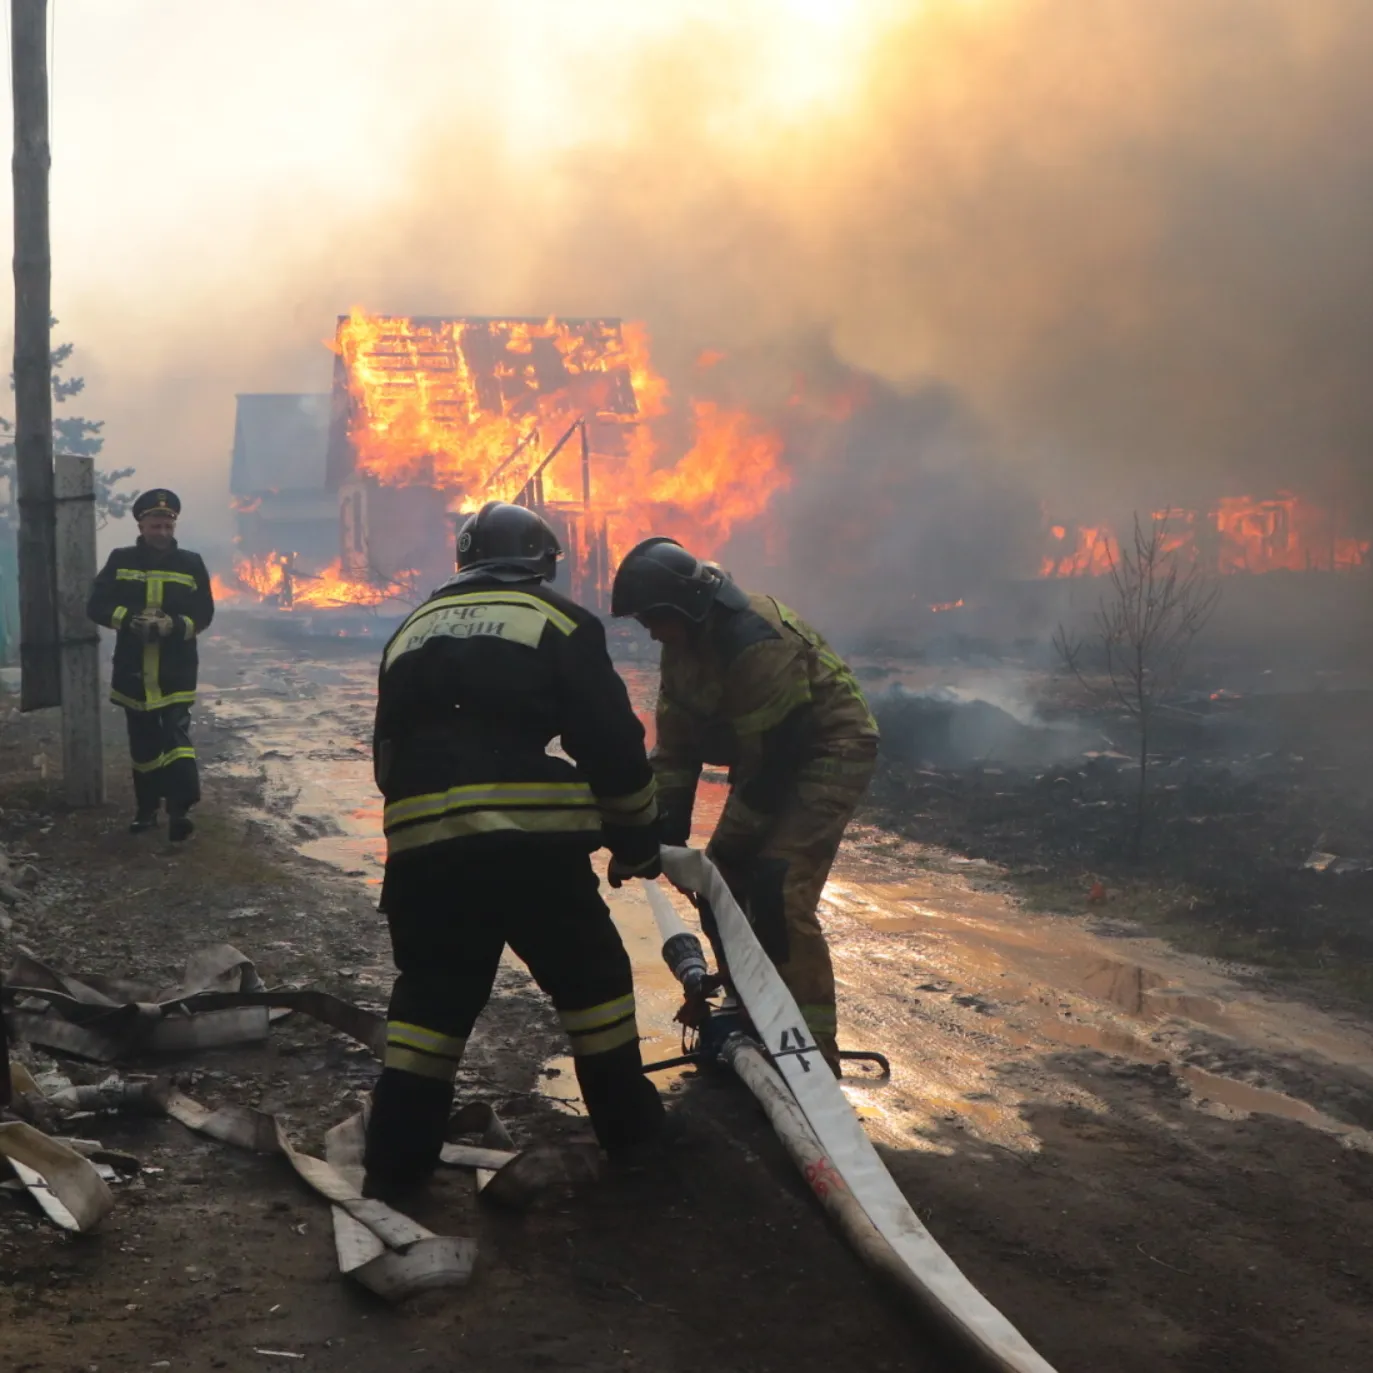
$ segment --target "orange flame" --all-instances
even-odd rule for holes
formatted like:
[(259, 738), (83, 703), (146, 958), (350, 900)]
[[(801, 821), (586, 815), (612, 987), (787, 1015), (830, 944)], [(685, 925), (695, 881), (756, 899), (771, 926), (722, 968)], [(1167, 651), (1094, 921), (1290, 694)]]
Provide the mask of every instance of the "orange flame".
[(417, 573), (408, 570), (381, 584), (350, 577), (343, 572), (340, 558), (318, 572), (296, 567), (295, 556), (274, 551), (265, 554), (237, 559), (233, 572), (242, 590), (230, 587), (217, 577), (212, 577), (212, 589), (217, 599), (234, 599), (250, 591), (263, 601), (276, 598), (295, 607), (376, 606), (387, 600), (406, 596)]
[(1290, 493), (1281, 492), (1272, 500), (1254, 500), (1251, 496), (1222, 499), (1214, 516), (1221, 543), (1221, 572), (1267, 572), (1277, 570), (1347, 570), (1364, 565), (1368, 557), (1370, 542), (1339, 533), (1335, 516)]
[[(648, 333), (641, 324), (608, 321), (448, 320), (377, 317), (355, 310), (340, 323), (335, 349), (342, 361), (352, 409), (350, 436), (359, 472), (387, 485), (428, 486), (443, 492), (450, 512), (470, 512), (489, 499), (514, 500), (536, 482), (538, 500), (605, 529), (610, 553), (619, 553), (649, 532), (674, 535), (708, 558), (740, 527), (765, 515), (775, 494), (789, 483), (779, 434), (744, 411), (695, 397), (674, 417), (668, 385), (652, 365)], [(581, 459), (583, 443), (595, 456), (589, 493)], [(707, 370), (724, 356), (707, 349), (697, 360)], [(671, 448), (659, 430), (670, 427), (677, 435)]]
[(929, 608), (932, 613), (937, 614), (945, 613), (965, 607), (965, 601), (962, 597), (954, 601), (930, 604)]
[(212, 574), (210, 580), (212, 597), (216, 603), (222, 603), (239, 598), (242, 594), (239, 589), (228, 584), (217, 574)]
[[(1065, 551), (1048, 555), (1043, 560), (1040, 571), (1042, 577), (1064, 577), (1105, 575), (1119, 555), (1119, 545), (1114, 534), (1105, 527), (1078, 526), (1075, 532), (1075, 542)], [(1056, 539), (1067, 544), (1067, 528), (1056, 525), (1052, 531)]]
[(404, 572), (385, 584), (379, 585), (348, 577), (342, 572), (341, 560), (336, 560), (318, 573), (300, 574), (294, 578), (292, 598), (295, 605), (319, 608), (348, 605), (361, 606), (376, 606), (387, 600), (405, 596), (416, 573), (412, 570)]
[[(1290, 492), (1279, 492), (1271, 500), (1246, 496), (1225, 498), (1207, 515), (1184, 507), (1153, 511), (1153, 521), (1163, 531), (1162, 552), (1203, 560), (1221, 574), (1249, 573), (1260, 574), (1276, 571), (1347, 571), (1370, 565), (1370, 541), (1342, 531), (1337, 511), (1323, 509)], [(1108, 527), (1082, 527), (1077, 528), (1073, 545), (1044, 557), (1040, 571), (1042, 577), (1103, 576), (1119, 553), (1118, 537)], [(1068, 530), (1057, 524), (1049, 530), (1054, 540), (1066, 545)]]
[(274, 550), (256, 558), (241, 558), (235, 561), (234, 574), (242, 586), (262, 597), (280, 594), (285, 585), (285, 570), (290, 558)]

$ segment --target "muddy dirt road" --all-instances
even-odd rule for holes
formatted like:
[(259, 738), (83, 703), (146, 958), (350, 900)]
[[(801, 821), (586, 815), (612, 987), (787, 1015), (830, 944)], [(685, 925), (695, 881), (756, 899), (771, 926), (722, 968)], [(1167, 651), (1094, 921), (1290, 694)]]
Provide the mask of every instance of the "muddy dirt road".
[[(935, 1237), (1062, 1373), (1096, 1370), (1367, 1370), (1373, 1363), (1373, 1037), (1360, 1019), (1282, 999), (1252, 975), (1187, 957), (1127, 931), (1020, 909), (990, 868), (866, 828), (854, 834), (825, 897), (841, 986), (841, 1041), (890, 1055), (893, 1081), (845, 1088)], [(476, 1234), (482, 1250), (473, 1286), (392, 1312), (336, 1277), (327, 1214), (277, 1162), (237, 1154), (163, 1121), (102, 1123), (101, 1135), (162, 1170), (125, 1187), (102, 1235), (68, 1242), (10, 1200), (0, 1200), (0, 1367), (17, 1370), (172, 1368), (484, 1369), (935, 1369), (949, 1366), (870, 1284), (805, 1195), (750, 1101), (734, 1088), (688, 1074), (664, 1085), (689, 1138), (665, 1176), (608, 1184), (525, 1218), (476, 1209), (465, 1176), (444, 1176), (418, 1218), (438, 1231)], [(6, 803), (50, 878), (18, 932), (37, 950), (94, 972), (174, 966), (188, 949), (226, 937), (256, 959), (269, 981), (292, 978), (379, 1005), (390, 981), (384, 928), (374, 912), (379, 816), (369, 768), (371, 664), (301, 662), (221, 642), (211, 659), (202, 735), (209, 782), (208, 820), (192, 854), (129, 845), (118, 815), (53, 818)], [(253, 1101), (282, 1111), (302, 1143), (349, 1112), (376, 1072), (366, 1055), (314, 1026), (286, 1021), (265, 1047), (212, 1054), (177, 1068), (200, 1099)], [(473, 1041), (460, 1088), (495, 1103), (525, 1140), (584, 1133), (554, 1018), (511, 965)], [(673, 1053), (672, 996), (641, 897), (626, 892), (613, 905), (636, 965), (647, 1055)]]

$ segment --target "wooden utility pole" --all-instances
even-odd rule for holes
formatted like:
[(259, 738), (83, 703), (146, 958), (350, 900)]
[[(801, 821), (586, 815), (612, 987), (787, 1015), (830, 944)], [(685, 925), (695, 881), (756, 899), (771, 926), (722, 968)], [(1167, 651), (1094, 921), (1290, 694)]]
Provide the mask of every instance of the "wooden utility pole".
[(11, 0), (12, 74), (14, 134), (13, 164), (15, 317), (14, 356), (16, 483), (20, 522), (18, 544), (21, 638), (21, 709), (26, 711), (61, 704), (56, 577), (50, 331), (51, 309), (51, 268), (49, 234), (49, 152), (46, 34), (47, 0)]
[(91, 457), (57, 454), (55, 465), (57, 583), (61, 656), (62, 737), (65, 800), (72, 806), (98, 806), (105, 801), (102, 730), (102, 697), (99, 662), (100, 638), (96, 625), (86, 616), (86, 604), (96, 572), (95, 462)]

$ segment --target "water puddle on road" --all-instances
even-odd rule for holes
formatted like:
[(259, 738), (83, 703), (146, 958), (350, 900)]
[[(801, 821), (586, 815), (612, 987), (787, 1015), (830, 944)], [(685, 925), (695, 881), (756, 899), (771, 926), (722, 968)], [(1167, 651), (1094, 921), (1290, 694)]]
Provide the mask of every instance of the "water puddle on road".
[[(681, 988), (661, 958), (661, 944), (648, 902), (637, 882), (615, 891), (602, 887), (633, 967), (637, 1018), (641, 1039), (641, 1051), (645, 1064), (678, 1057), (682, 1051), (680, 1028), (673, 1019), (682, 1001)], [(546, 1062), (538, 1091), (561, 1108), (583, 1116), (585, 1112), (570, 1056), (559, 1055)], [(653, 1074), (659, 1089), (671, 1092), (683, 1074), (695, 1071), (689, 1067), (676, 1067)], [(673, 894), (674, 903), (688, 925), (698, 928), (693, 912), (683, 899)]]
[[(1116, 957), (1108, 942), (1073, 920), (1024, 912), (996, 892), (959, 890), (937, 871), (920, 883), (863, 882), (847, 875), (827, 885), (824, 905), (882, 939), (877, 949), (861, 948), (870, 968), (919, 965), (932, 971), (914, 992), (949, 1008), (929, 1013), (948, 1022), (955, 1041), (938, 1055), (927, 1051), (925, 1062), (902, 1084), (904, 1097), (918, 1097), (923, 1121), (965, 1121), (988, 1137), (1013, 1147), (1028, 1142), (1019, 1122), (1011, 1118), (1021, 1101), (987, 1073), (989, 1060), (1044, 1062), (1057, 1051), (1087, 1050), (1148, 1065), (1165, 1064), (1199, 1111), (1232, 1119), (1269, 1114), (1338, 1137), (1345, 1145), (1373, 1152), (1373, 1135), (1283, 1091), (1198, 1067), (1185, 1059), (1198, 1033), (1227, 1039), (1262, 1071), (1258, 1050), (1285, 1056), (1321, 1057), (1368, 1074), (1373, 1061), (1366, 1027), (1344, 1026), (1300, 1005), (1267, 1000), (1202, 964), (1144, 940), (1149, 956), (1135, 959)], [(884, 1022), (894, 1035), (904, 1032), (898, 1016)], [(887, 953), (888, 941), (905, 956)]]
[[(1025, 1090), (1007, 1085), (1007, 1066), (1048, 1063), (1058, 1051), (1090, 1050), (1144, 1064), (1167, 1063), (1198, 1109), (1217, 1115), (1265, 1114), (1295, 1121), (1367, 1149), (1368, 1134), (1285, 1092), (1210, 1072), (1185, 1061), (1189, 1035), (1202, 1031), (1272, 1057), (1318, 1057), (1367, 1074), (1373, 1057), (1368, 1031), (1251, 993), (1226, 975), (1147, 940), (1131, 941), (1132, 959), (1076, 921), (1024, 911), (977, 880), (996, 873), (969, 864), (917, 869), (902, 881), (874, 880), (863, 860), (845, 860), (824, 893), (841, 992), (844, 1045), (888, 1051), (895, 1071), (889, 1085), (846, 1081), (848, 1097), (880, 1134), (904, 1147), (945, 1149), (938, 1128), (955, 1127), (1017, 1151), (1037, 1145), (1021, 1113)], [(302, 852), (364, 882), (379, 883), (382, 865), (381, 804), (371, 776), (370, 740), (375, 668), (370, 660), (322, 664), (245, 650), (225, 685), (204, 689), (205, 706), (245, 744), (237, 758), (214, 766), (235, 774), (262, 777), (268, 818)], [(645, 1061), (676, 1057), (681, 1039), (673, 1020), (681, 992), (664, 966), (648, 904), (636, 887), (605, 893), (633, 964)], [(693, 843), (708, 839), (727, 791), (723, 774), (710, 770), (703, 779), (693, 820)], [(549, 1061), (540, 1091), (570, 1110), (582, 1111), (570, 1059)], [(656, 671), (635, 665), (624, 670), (633, 703), (652, 740)], [(1092, 1109), (1107, 1109), (1081, 1090), (1073, 1099)], [(656, 1079), (669, 1091), (682, 1069)]]

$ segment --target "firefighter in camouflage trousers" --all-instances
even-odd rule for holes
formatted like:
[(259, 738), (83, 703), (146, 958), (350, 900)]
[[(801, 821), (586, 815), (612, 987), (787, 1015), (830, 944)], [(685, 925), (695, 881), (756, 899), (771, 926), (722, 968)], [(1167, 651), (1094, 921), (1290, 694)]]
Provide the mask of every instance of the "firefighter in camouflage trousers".
[[(838, 1076), (839, 1066), (834, 975), (816, 909), (846, 826), (871, 780), (877, 753), (878, 729), (853, 674), (816, 631), (773, 597), (746, 593), (715, 565), (701, 562), (674, 540), (651, 537), (630, 550), (615, 575), (611, 614), (635, 617), (662, 646), (656, 744), (651, 757), (658, 784), (664, 844), (686, 844), (702, 764), (729, 766), (728, 799), (707, 849), (795, 999), (817, 1046)], [(725, 969), (710, 911), (702, 905), (702, 922)]]

